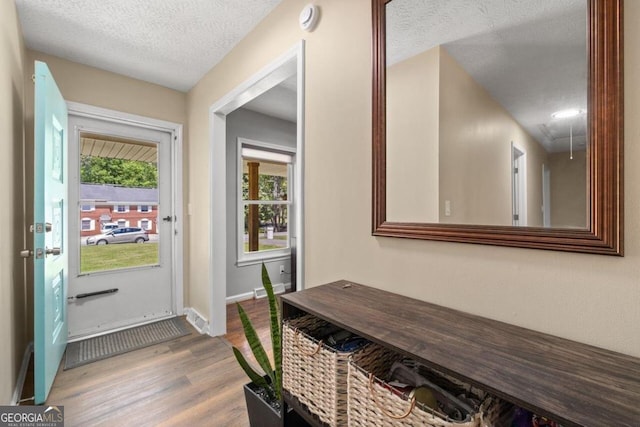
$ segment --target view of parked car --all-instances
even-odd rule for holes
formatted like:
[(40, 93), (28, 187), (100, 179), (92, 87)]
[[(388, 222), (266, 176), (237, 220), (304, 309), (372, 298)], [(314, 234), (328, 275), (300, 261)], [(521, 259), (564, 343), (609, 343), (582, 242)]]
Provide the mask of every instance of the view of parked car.
[(88, 237), (86, 243), (88, 245), (100, 245), (120, 243), (143, 243), (149, 241), (149, 237), (147, 233), (144, 229), (136, 227), (123, 227), (113, 229), (104, 233)]

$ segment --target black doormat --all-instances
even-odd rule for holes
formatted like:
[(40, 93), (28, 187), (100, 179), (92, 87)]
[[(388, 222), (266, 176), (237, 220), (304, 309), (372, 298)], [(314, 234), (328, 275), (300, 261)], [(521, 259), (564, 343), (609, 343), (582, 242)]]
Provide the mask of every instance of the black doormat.
[(73, 368), (121, 354), (170, 340), (190, 334), (190, 330), (183, 320), (177, 317), (116, 332), (71, 343), (67, 345), (65, 356), (64, 370)]

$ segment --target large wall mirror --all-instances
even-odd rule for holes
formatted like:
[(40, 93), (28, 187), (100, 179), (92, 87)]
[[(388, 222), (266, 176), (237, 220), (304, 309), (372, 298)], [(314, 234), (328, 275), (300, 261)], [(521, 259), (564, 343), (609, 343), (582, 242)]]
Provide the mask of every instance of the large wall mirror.
[(373, 235), (477, 243), (617, 255), (623, 255), (622, 0), (373, 0)]

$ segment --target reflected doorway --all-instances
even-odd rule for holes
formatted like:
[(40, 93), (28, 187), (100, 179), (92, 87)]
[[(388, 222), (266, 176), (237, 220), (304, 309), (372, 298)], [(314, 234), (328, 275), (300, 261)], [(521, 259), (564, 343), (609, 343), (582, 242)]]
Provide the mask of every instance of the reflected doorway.
[(527, 204), (526, 195), (527, 191), (526, 184), (526, 155), (524, 150), (518, 148), (512, 143), (511, 147), (512, 155), (511, 175), (512, 187), (512, 226), (527, 226)]
[(542, 209), (543, 213), (543, 227), (551, 227), (551, 182), (550, 184), (551, 176), (551, 172), (547, 164), (542, 164), (542, 177), (543, 181), (542, 185), (543, 197), (543, 205)]

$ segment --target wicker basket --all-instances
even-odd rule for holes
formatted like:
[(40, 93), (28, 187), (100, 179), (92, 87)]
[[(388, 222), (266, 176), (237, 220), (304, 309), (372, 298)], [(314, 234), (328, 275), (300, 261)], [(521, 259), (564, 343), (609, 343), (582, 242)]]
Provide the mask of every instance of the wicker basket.
[(352, 352), (344, 352), (338, 351), (313, 338), (314, 332), (328, 325), (327, 322), (310, 315), (305, 315), (297, 318), (286, 320), (283, 325), (283, 388), (293, 395), (324, 423), (334, 427), (347, 425), (347, 386), (348, 364), (349, 358)]
[(492, 417), (497, 417), (500, 412), (499, 401), (491, 398), (485, 393), (437, 371), (432, 371), (434, 375), (445, 377), (447, 381), (452, 382), (466, 391), (482, 402), (470, 418), (462, 422), (449, 419), (445, 416), (422, 405), (400, 391), (394, 388), (381, 379), (386, 377), (393, 363), (404, 357), (386, 348), (373, 344), (354, 354), (349, 364), (348, 385), (348, 426), (366, 426), (387, 427), (394, 426), (413, 427), (417, 426), (434, 427), (494, 427)]

